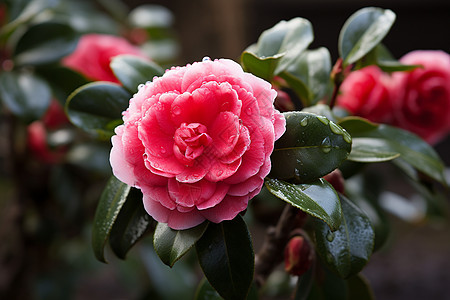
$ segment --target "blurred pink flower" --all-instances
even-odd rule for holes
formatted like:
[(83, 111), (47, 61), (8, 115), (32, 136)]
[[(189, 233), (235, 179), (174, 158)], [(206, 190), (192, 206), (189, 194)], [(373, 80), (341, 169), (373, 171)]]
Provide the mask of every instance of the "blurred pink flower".
[(62, 60), (62, 64), (79, 72), (91, 80), (102, 81), (119, 82), (110, 67), (110, 62), (113, 57), (123, 54), (128, 54), (142, 57), (146, 57), (140, 50), (139, 48), (131, 44), (125, 38), (110, 35), (96, 34), (86, 34), (80, 38), (78, 45), (74, 52)]
[(264, 177), (270, 172), (270, 158), (275, 142), (285, 131), (285, 118), (272, 106), (277, 93), (268, 82), (244, 72), (238, 64), (230, 60), (223, 59), (212, 61), (205, 58), (203, 61), (182, 67), (173, 68), (160, 77), (142, 87), (130, 101), (130, 105), (123, 115), (124, 124), (115, 129), (116, 135), (111, 138), (113, 146), (110, 157), (113, 172), (118, 179), (142, 190), (144, 205), (148, 213), (159, 222), (167, 223), (172, 229), (185, 229), (198, 225), (206, 219), (216, 223), (232, 219), (240, 212), (247, 208), (248, 201), (260, 191)]
[(392, 98), (389, 82), (391, 78), (380, 70), (377, 66), (369, 66), (350, 73), (343, 82), (340, 88), (340, 94), (337, 99), (337, 105), (346, 109), (351, 113), (368, 119), (374, 122), (380, 122), (389, 123), (392, 119), (392, 108), (391, 104)]
[(431, 144), (435, 144), (449, 133), (450, 129), (450, 55), (442, 51), (437, 51), (429, 50), (427, 51), (414, 51), (407, 54), (400, 59), (403, 64), (416, 65), (422, 65), (422, 68), (417, 68), (410, 72), (396, 72), (393, 76), (394, 81), (393, 88), (395, 96), (393, 99), (394, 125), (415, 133)]
[(47, 141), (48, 131), (52, 129), (57, 129), (69, 122), (61, 105), (57, 100), (52, 100), (52, 101), (47, 111), (41, 120), (34, 121), (27, 128), (27, 139), (28, 147), (33, 155), (38, 159), (46, 163), (57, 163), (61, 161), (67, 151), (66, 147), (58, 147), (55, 149), (51, 149)]

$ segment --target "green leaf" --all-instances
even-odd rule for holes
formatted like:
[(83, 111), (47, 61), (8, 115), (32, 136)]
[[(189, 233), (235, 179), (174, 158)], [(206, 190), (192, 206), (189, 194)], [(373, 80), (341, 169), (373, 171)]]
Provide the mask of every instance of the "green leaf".
[(197, 289), (194, 299), (195, 300), (221, 300), (223, 299), (217, 292), (209, 283), (206, 279), (205, 276), (200, 282)]
[(269, 178), (288, 179), (295, 178), (301, 182), (310, 182), (327, 174), (335, 169), (346, 159), (350, 152), (351, 148), (351, 138), (349, 134), (337, 124), (327, 119), (326, 117), (304, 112), (289, 112), (284, 114), (286, 121), (286, 131), (280, 139), (276, 141), (274, 150), (271, 156), (272, 168)]
[(340, 33), (338, 46), (340, 55), (344, 61), (344, 65), (352, 64), (360, 59), (368, 53), (379, 44), (389, 31), (395, 20), (396, 16), (391, 10), (371, 7), (367, 7), (359, 10), (352, 15), (345, 23)]
[(65, 104), (66, 100), (74, 90), (89, 82), (88, 80), (79, 73), (71, 69), (58, 65), (52, 65), (47, 67), (37, 69), (37, 73), (47, 80), (51, 87), (53, 91), (55, 97), (57, 97), (60, 102)]
[(35, 0), (29, 1), (27, 0), (23, 1), (17, 0), (13, 0), (8, 8), (8, 14), (11, 21), (0, 28), (0, 38), (7, 38), (20, 26), (28, 22), (33, 18), (39, 14), (44, 13), (58, 4), (58, 1), (50, 0)]
[(155, 232), (153, 240), (155, 250), (163, 263), (171, 267), (194, 246), (197, 241), (201, 238), (208, 226), (208, 222), (203, 222), (203, 223), (195, 227), (185, 230), (177, 230), (171, 229), (166, 223), (158, 223)]
[(101, 139), (108, 139), (114, 134), (113, 129), (122, 123), (121, 116), (122, 112), (127, 109), (131, 96), (127, 91), (117, 84), (104, 82), (94, 82), (83, 86), (74, 91), (67, 100), (66, 107), (67, 114), (71, 122), (75, 125)]
[(320, 179), (313, 183), (309, 184), (300, 184), (296, 185), (275, 179), (267, 179), (265, 185), (272, 194), (307, 213), (325, 222), (330, 228), (333, 231), (337, 230), (341, 224), (342, 214), (341, 205), (337, 193), (328, 182), (323, 179)]
[(274, 71), (279, 61), (284, 54), (274, 55), (275, 56), (260, 58), (256, 54), (246, 51), (241, 55), (241, 62), (245, 70), (246, 71), (251, 73), (257, 76), (265, 79), (269, 81), (273, 78)]
[(365, 265), (369, 259), (372, 253), (374, 242), (374, 233), (369, 219), (360, 209), (344, 196), (340, 195), (341, 202), (343, 213), (342, 223), (337, 231), (331, 232), (325, 223), (316, 219), (316, 223), (314, 227), (315, 231), (317, 251), (327, 266), (341, 277), (346, 278), (358, 273)]
[(350, 154), (347, 159), (352, 161), (359, 162), (369, 163), (389, 161), (394, 159), (400, 156), (400, 154), (396, 152), (390, 152), (385, 150), (390, 147), (384, 139), (376, 138), (366, 138), (362, 137), (360, 138), (352, 138), (352, 149)]
[(0, 72), (0, 99), (11, 112), (26, 122), (31, 122), (41, 118), (46, 111), (50, 103), (51, 97), (51, 91), (47, 83), (39, 77), (32, 73), (26, 72)]
[(136, 56), (128, 55), (120, 55), (113, 58), (110, 65), (115, 75), (127, 90), (134, 94), (138, 90), (138, 86), (152, 80), (156, 76), (160, 76), (165, 72), (162, 68), (156, 64), (152, 62)]
[(144, 209), (142, 198), (142, 193), (139, 189), (131, 188), (126, 201), (123, 205), (112, 227), (109, 238), (110, 245), (112, 250), (119, 258), (124, 259), (127, 253), (144, 235), (150, 227), (153, 220)]
[(280, 75), (304, 102), (305, 106), (309, 106), (324, 97), (330, 84), (331, 58), (329, 51), (326, 48), (322, 47), (314, 50), (306, 50), (297, 57)]
[(233, 300), (246, 299), (253, 281), (254, 265), (254, 255), (252, 243), (246, 224), (239, 214), (237, 217), (230, 221), (224, 221), (218, 224), (210, 223), (206, 231), (201, 238), (196, 244), (196, 248), (199, 261), (205, 275), (209, 282), (224, 299), (228, 300)]
[(349, 296), (348, 299), (351, 300), (359, 300), (363, 299), (368, 300), (372, 300), (376, 299), (371, 288), (370, 285), (365, 277), (361, 274), (357, 274), (357, 275), (351, 277), (347, 280), (347, 284)]
[(294, 300), (307, 300), (314, 282), (315, 272), (314, 273), (315, 267), (316, 266), (313, 266), (308, 269), (308, 271), (299, 277), (298, 277), (295, 294)]
[(313, 39), (313, 33), (311, 24), (308, 20), (301, 18), (295, 18), (288, 21), (282, 21), (278, 23), (273, 27), (263, 32), (259, 38), (257, 43), (251, 46), (244, 51), (241, 61), (245, 70), (265, 79), (271, 80), (273, 76), (283, 72), (309, 45)]
[(119, 213), (125, 202), (130, 191), (131, 187), (112, 176), (109, 180), (100, 198), (100, 200), (95, 213), (92, 232), (92, 244), (95, 256), (100, 262), (106, 262), (104, 255), (104, 247)]
[(398, 153), (401, 155), (398, 159), (404, 161), (435, 180), (445, 185), (446, 181), (444, 173), (444, 164), (438, 155), (430, 145), (412, 133), (398, 128), (383, 124), (377, 125), (361, 118), (353, 117), (349, 117), (342, 120), (339, 124), (347, 130), (351, 134), (353, 138), (367, 138), (380, 139), (384, 142), (378, 143), (379, 151)]
[(401, 63), (397, 60), (394, 57), (390, 52), (383, 44), (379, 44), (378, 46), (374, 48), (376, 59), (376, 64), (385, 72), (405, 71), (409, 71), (422, 66), (418, 65), (406, 65)]
[(22, 37), (20, 38), (14, 51), (15, 61), (16, 65), (38, 65), (52, 63), (71, 53), (76, 47), (78, 40), (77, 34), (68, 24), (53, 22), (45, 22), (34, 25), (28, 29)]
[(360, 208), (369, 218), (375, 233), (374, 250), (375, 251), (384, 245), (388, 238), (391, 228), (389, 220), (386, 215), (385, 211), (381, 209), (379, 202), (379, 197), (383, 190), (383, 186), (380, 178), (377, 173), (364, 172), (365, 173), (354, 176), (346, 181), (345, 190), (346, 194), (352, 202)]
[(316, 276), (315, 281), (312, 286), (310, 294), (308, 296), (307, 300), (326, 300), (330, 299), (335, 300), (348, 300), (348, 288), (346, 280), (342, 279), (332, 272), (326, 268), (322, 266), (323, 267), (316, 272), (320, 274), (320, 276)]

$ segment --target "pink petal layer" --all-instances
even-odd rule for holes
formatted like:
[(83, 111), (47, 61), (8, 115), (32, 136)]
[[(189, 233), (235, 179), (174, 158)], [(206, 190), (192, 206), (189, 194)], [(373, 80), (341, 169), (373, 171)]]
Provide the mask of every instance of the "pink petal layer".
[(144, 201), (144, 207), (151, 217), (152, 216), (157, 222), (167, 223), (170, 228), (177, 230), (181, 230), (191, 228), (196, 226), (202, 223), (206, 219), (199, 211), (193, 210), (187, 213), (180, 212), (176, 209), (172, 210), (168, 209), (160, 204), (161, 203), (148, 198), (144, 193), (143, 203)]

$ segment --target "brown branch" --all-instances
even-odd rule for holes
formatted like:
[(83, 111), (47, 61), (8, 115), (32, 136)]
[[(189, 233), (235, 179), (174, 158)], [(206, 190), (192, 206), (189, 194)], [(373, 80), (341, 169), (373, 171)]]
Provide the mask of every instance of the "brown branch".
[(287, 203), (277, 223), (276, 227), (270, 227), (268, 228), (265, 240), (260, 250), (257, 254), (255, 260), (255, 278), (256, 282), (259, 286), (263, 285), (268, 277), (279, 263), (282, 262), (284, 249), (290, 237), (291, 232), (296, 226), (298, 218), (297, 217), (301, 211), (297, 208)]

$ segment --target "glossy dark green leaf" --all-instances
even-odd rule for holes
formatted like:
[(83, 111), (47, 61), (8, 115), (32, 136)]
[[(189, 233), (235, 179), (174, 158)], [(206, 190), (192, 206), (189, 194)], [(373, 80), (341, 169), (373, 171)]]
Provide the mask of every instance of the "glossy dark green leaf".
[(73, 92), (69, 97), (66, 104), (66, 110), (69, 118), (72, 123), (77, 126), (99, 138), (105, 139), (109, 138), (113, 135), (113, 131), (116, 126), (122, 123), (121, 117), (122, 112), (127, 109), (131, 96), (127, 91), (117, 84), (104, 82), (95, 82), (83, 86)]
[(40, 118), (46, 111), (50, 103), (51, 97), (51, 91), (47, 83), (39, 77), (32, 73), (24, 72), (0, 72), (0, 99), (7, 108), (14, 114), (26, 122), (31, 122)]
[(104, 255), (104, 247), (119, 213), (125, 202), (130, 191), (131, 187), (112, 176), (108, 182), (102, 194), (94, 217), (92, 233), (92, 244), (95, 256), (100, 262), (106, 262)]
[(321, 275), (315, 277), (315, 281), (312, 286), (309, 294), (307, 300), (348, 300), (348, 288), (346, 280), (341, 278), (326, 268), (319, 264), (317, 273)]
[(196, 244), (196, 248), (199, 262), (206, 277), (215, 290), (226, 300), (235, 300), (246, 299), (253, 281), (254, 267), (254, 255), (252, 243), (246, 224), (239, 214), (237, 217), (230, 221), (224, 221), (218, 224), (210, 223), (206, 231), (201, 238)]
[(20, 38), (14, 51), (15, 61), (17, 65), (38, 65), (52, 63), (71, 53), (76, 47), (78, 40), (77, 34), (72, 27), (64, 23), (50, 22), (45, 22), (43, 23), (39, 23), (29, 28), (21, 38)]
[(295, 178), (301, 182), (310, 182), (327, 174), (337, 168), (347, 157), (351, 150), (351, 138), (349, 134), (337, 124), (327, 119), (326, 117), (304, 112), (289, 112), (284, 114), (286, 121), (286, 131), (280, 139), (276, 141), (274, 150), (271, 156), (272, 165), (272, 169), (269, 175), (270, 178), (286, 179)]
[(223, 299), (217, 292), (209, 283), (206, 279), (205, 276), (200, 282), (197, 289), (194, 299), (195, 300), (221, 300)]
[(373, 51), (375, 52), (376, 60), (376, 65), (381, 68), (384, 72), (407, 71), (413, 70), (414, 69), (420, 67), (420, 65), (406, 65), (401, 63), (397, 60), (394, 57), (390, 52), (383, 44), (379, 44)]
[(344, 65), (352, 64), (363, 57), (379, 44), (389, 31), (395, 20), (396, 16), (391, 10), (372, 7), (368, 7), (359, 10), (352, 15), (345, 23), (340, 33), (338, 47), (340, 56), (344, 59)]
[(184, 230), (173, 230), (164, 223), (159, 223), (157, 224), (153, 240), (155, 250), (163, 263), (171, 267), (183, 256), (189, 251), (202, 236), (208, 226), (208, 222), (204, 222), (201, 224), (192, 228)]
[(368, 300), (373, 300), (376, 298), (375, 297), (369, 283), (365, 277), (361, 274), (357, 274), (357, 275), (350, 277), (347, 281), (348, 293), (349, 295), (348, 300), (359, 300), (363, 299)]
[(435, 180), (445, 185), (446, 183), (444, 172), (444, 164), (433, 148), (427, 143), (415, 135), (407, 131), (387, 125), (383, 124), (378, 125), (356, 117), (348, 117), (338, 123), (347, 130), (351, 134), (353, 138), (370, 138), (383, 140), (383, 142), (378, 144), (380, 151), (395, 153), (400, 153), (399, 159), (406, 162), (415, 168), (429, 176)]
[(272, 79), (275, 69), (279, 61), (284, 54), (281, 54), (269, 57), (260, 58), (255, 54), (248, 51), (244, 51), (241, 57), (241, 62), (245, 70), (257, 76), (265, 79), (269, 81)]
[(296, 185), (275, 179), (268, 179), (265, 184), (267, 188), (272, 194), (307, 213), (324, 221), (330, 228), (333, 231), (337, 230), (341, 224), (342, 214), (341, 205), (337, 194), (330, 184), (323, 179), (319, 179), (315, 182), (310, 184), (300, 184)]
[(377, 173), (364, 172), (366, 173), (354, 176), (346, 181), (345, 189), (346, 193), (350, 200), (362, 210), (369, 218), (375, 233), (374, 248), (374, 252), (385, 244), (391, 231), (390, 222), (385, 213), (381, 208), (379, 204), (379, 196), (383, 190), (383, 186), (381, 182), (381, 178), (377, 176)]
[(132, 187), (113, 225), (110, 233), (109, 240), (111, 248), (116, 255), (121, 259), (125, 259), (127, 253), (144, 235), (150, 227), (153, 221), (144, 208), (142, 200), (142, 192), (138, 189)]
[(326, 48), (322, 47), (314, 50), (306, 50), (299, 55), (280, 75), (304, 102), (305, 106), (310, 106), (318, 101), (325, 95), (330, 84), (331, 60), (330, 53)]
[(155, 76), (160, 76), (165, 72), (162, 68), (156, 64), (152, 62), (136, 56), (128, 55), (120, 55), (113, 58), (110, 65), (115, 75), (127, 90), (133, 93), (137, 92), (139, 84), (144, 84), (148, 81), (152, 81)]
[(372, 254), (374, 242), (374, 232), (369, 219), (359, 208), (344, 196), (340, 195), (343, 214), (342, 223), (337, 231), (331, 232), (326, 223), (316, 219), (316, 222), (314, 227), (315, 231), (317, 251), (327, 266), (341, 277), (346, 278), (358, 273), (362, 270)]
[(62, 103), (65, 103), (70, 94), (75, 90), (83, 85), (88, 83), (89, 81), (79, 73), (71, 69), (58, 65), (45, 66), (47, 67), (37, 69), (37, 73), (44, 78), (45, 78), (50, 85), (53, 91), (54, 96)]
[(273, 76), (283, 72), (309, 45), (313, 39), (313, 33), (311, 24), (308, 20), (301, 18), (295, 18), (288, 21), (281, 21), (273, 27), (263, 32), (259, 38), (257, 43), (246, 49), (241, 60), (245, 70), (259, 76), (262, 74), (264, 79), (271, 80)]
[(34, 0), (30, 1), (26, 0), (21, 1), (19, 0), (12, 0), (10, 4), (7, 11), (10, 22), (6, 24), (0, 28), (0, 36), (3, 38), (7, 38), (20, 26), (28, 22), (37, 15), (46, 11), (47, 10), (54, 8), (54, 6), (58, 4), (58, 1), (52, 0)]
[(298, 278), (295, 293), (294, 300), (307, 300), (310, 294), (312, 286), (313, 286), (315, 274), (314, 269), (315, 271), (315, 266), (311, 266), (313, 267), (309, 268), (307, 272), (306, 272)]
[(401, 153), (385, 151), (390, 147), (384, 139), (376, 138), (366, 138), (362, 137), (358, 138), (352, 137), (352, 149), (350, 154), (347, 159), (352, 161), (359, 162), (369, 163), (389, 161), (394, 159), (400, 156)]

